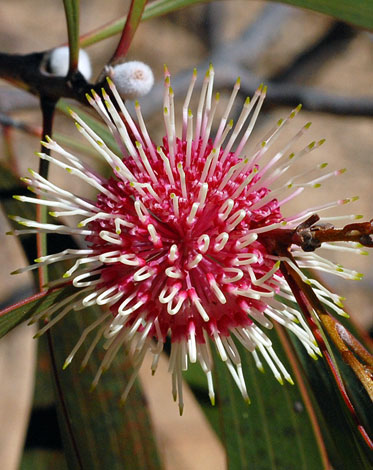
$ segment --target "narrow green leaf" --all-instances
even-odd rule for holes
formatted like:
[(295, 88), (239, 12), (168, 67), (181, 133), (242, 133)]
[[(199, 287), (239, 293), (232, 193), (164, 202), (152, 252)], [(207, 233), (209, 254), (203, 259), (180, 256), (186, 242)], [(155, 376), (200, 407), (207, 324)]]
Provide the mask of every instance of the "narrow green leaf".
[[(100, 315), (98, 309), (92, 309), (88, 311), (71, 313), (51, 330), (55, 364), (58, 372), (58, 393), (62, 395), (70, 427), (80, 459), (89, 470), (101, 470), (107, 468), (111, 470), (156, 470), (161, 468), (147, 411), (146, 401), (136, 380), (125, 406), (119, 407), (120, 396), (133, 371), (131, 364), (126, 360), (123, 348), (119, 353), (108, 371), (104, 374), (95, 390), (90, 392), (91, 384), (103, 357), (104, 352), (99, 344), (84, 371), (80, 373), (80, 362), (89, 347), (91, 339), (83, 345), (82, 350), (66, 370), (62, 371), (64, 361), (75, 345), (82, 331)], [(80, 468), (73, 465), (74, 457), (71, 447), (67, 457), (70, 468)]]
[(48, 449), (31, 449), (25, 451), (20, 465), (19, 470), (51, 470), (49, 469), (58, 470), (67, 470), (66, 462), (64, 457), (61, 451)]
[[(86, 369), (83, 373), (79, 374), (79, 355), (65, 371), (62, 368), (64, 361), (75, 345), (84, 329), (103, 313), (97, 308), (88, 308), (82, 311), (70, 313), (47, 333), (49, 340), (57, 395), (62, 437), (66, 446), (66, 456), (69, 468), (73, 470), (81, 469), (100, 470), (104, 469), (117, 470), (159, 470), (161, 466), (145, 399), (138, 382), (135, 383), (127, 402), (123, 408), (119, 408), (119, 398), (133, 371), (132, 365), (126, 359), (124, 349), (118, 356), (110, 368), (104, 375), (95, 392), (89, 393), (91, 384), (105, 352), (99, 345), (93, 353)], [(37, 310), (43, 310), (53, 303), (61, 300), (74, 287), (57, 291), (55, 296), (49, 294), (28, 303), (26, 309), (12, 310), (0, 318), (0, 325), (3, 318), (3, 329), (8, 330)], [(2, 202), (6, 212), (13, 212), (32, 219), (35, 215), (32, 205), (9, 199)], [(18, 180), (6, 169), (0, 167), (0, 189), (7, 189), (18, 185)], [(84, 344), (81, 349), (83, 354), (90, 345)], [(56, 268), (53, 273), (55, 277), (62, 275)], [(24, 243), (27, 237), (22, 237), (20, 242)], [(71, 240), (72, 248), (75, 243)], [(27, 245), (22, 246), (27, 250)]]
[[(352, 24), (362, 28), (373, 30), (373, 2), (369, 0), (275, 0), (281, 3), (286, 3), (291, 5), (308, 9), (323, 13)], [(212, 0), (156, 0), (145, 7), (142, 17), (142, 21), (144, 21), (164, 15), (171, 12), (197, 4), (210, 2)], [(113, 36), (120, 33), (123, 29), (126, 19), (124, 16), (82, 36), (80, 40), (81, 47), (86, 47)]]
[(64, 5), (68, 34), (69, 49), (70, 53), (69, 66), (69, 73), (76, 71), (78, 66), (79, 50), (79, 11), (80, 9), (79, 0), (64, 0)]
[(373, 30), (373, 2), (369, 0), (290, 0), (275, 0), (291, 5), (316, 11), (336, 18), (359, 27)]
[(28, 319), (33, 315), (43, 311), (54, 303), (62, 300), (67, 296), (72, 289), (57, 289), (54, 291), (47, 293), (40, 293), (29, 299), (35, 299), (24, 303), (20, 302), (20, 305), (16, 308), (8, 308), (0, 312), (0, 338), (6, 334), (19, 324)]
[[(71, 135), (61, 134), (63, 133), (54, 132), (53, 137), (59, 144), (65, 148), (69, 148), (71, 150), (80, 154), (84, 154), (94, 159), (98, 157), (98, 155), (95, 149), (93, 149), (91, 145), (85, 144), (83, 142), (73, 138)], [(80, 114), (80, 109), (79, 112)]]
[(69, 109), (71, 109), (77, 113), (85, 122), (91, 129), (101, 137), (111, 150), (119, 155), (121, 154), (120, 150), (113, 136), (106, 125), (102, 122), (98, 120), (90, 114), (80, 108), (67, 104), (64, 100), (60, 100), (56, 107), (60, 111), (64, 113), (65, 115), (70, 116)]
[[(176, 10), (197, 4), (206, 2), (211, 0), (157, 0), (146, 5), (142, 17), (142, 21), (144, 21), (161, 16)], [(124, 16), (103, 26), (91, 32), (84, 35), (80, 38), (80, 43), (81, 47), (86, 47), (113, 36), (120, 33), (123, 29), (127, 17)]]
[[(304, 401), (297, 385), (293, 386), (287, 383), (282, 386), (277, 382), (268, 366), (264, 374), (257, 369), (250, 353), (245, 350), (242, 346), (238, 345), (248, 392), (251, 400), (251, 406), (245, 403), (236, 385), (233, 381), (226, 366), (215, 353), (216, 388), (218, 392), (218, 402), (221, 418), (223, 439), (226, 446), (229, 470), (319, 470), (324, 467), (320, 448), (309, 416)], [(292, 369), (285, 355), (276, 333), (272, 331), (270, 336), (276, 352), (290, 373)]]
[[(319, 420), (321, 424), (321, 429), (333, 467), (337, 470), (349, 470), (353, 468), (358, 468), (362, 470), (367, 470), (371, 469), (372, 462), (369, 462), (369, 455), (373, 457), (362, 438), (353, 419), (343, 400), (329, 369), (324, 360), (317, 361), (317, 363), (310, 361), (303, 349), (295, 338), (292, 338), (293, 344), (305, 373), (305, 377), (312, 393), (315, 411), (317, 412)], [(366, 410), (369, 413), (370, 404)], [(360, 385), (360, 393), (363, 389)], [(338, 365), (342, 366), (342, 362)]]

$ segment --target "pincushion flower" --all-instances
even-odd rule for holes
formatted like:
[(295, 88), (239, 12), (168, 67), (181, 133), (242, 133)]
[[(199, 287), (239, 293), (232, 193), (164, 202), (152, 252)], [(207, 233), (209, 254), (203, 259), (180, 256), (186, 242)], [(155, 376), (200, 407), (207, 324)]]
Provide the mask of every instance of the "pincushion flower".
[[(70, 234), (82, 238), (82, 247), (44, 256), (22, 271), (62, 261), (73, 260), (73, 264), (58, 282), (72, 283), (76, 290), (63, 300), (34, 317), (33, 321), (45, 318), (50, 321), (39, 330), (42, 334), (71, 311), (96, 304), (103, 307), (103, 314), (86, 329), (64, 365), (69, 364), (87, 336), (97, 328), (97, 333), (83, 364), (87, 363), (90, 353), (103, 336), (106, 352), (93, 383), (94, 386), (123, 345), (132, 356), (135, 373), (123, 392), (122, 401), (126, 397), (146, 354), (153, 355), (152, 369), (154, 373), (167, 336), (172, 343), (169, 364), (174, 398), (183, 410), (182, 373), (193, 363), (198, 362), (206, 374), (210, 399), (214, 403), (211, 342), (227, 366), (244, 398), (249, 401), (237, 343), (241, 343), (251, 353), (257, 367), (263, 370), (263, 360), (279, 382), (293, 381), (276, 353), (266, 332), (276, 322), (295, 334), (309, 354), (314, 357), (320, 352), (310, 329), (298, 310), (290, 306), (296, 300), (279, 267), (282, 262), (288, 263), (313, 289), (318, 299), (338, 314), (344, 314), (339, 296), (331, 292), (316, 280), (308, 278), (301, 268), (309, 268), (333, 273), (347, 279), (359, 279), (359, 274), (336, 265), (314, 253), (304, 251), (296, 244), (289, 246), (289, 257), (272, 248), (284, 229), (296, 229), (314, 213), (353, 201), (345, 199), (310, 208), (291, 216), (283, 216), (283, 206), (308, 187), (318, 187), (321, 181), (344, 171), (324, 172), (325, 164), (318, 164), (312, 171), (322, 173), (312, 178), (304, 171), (283, 183), (287, 170), (303, 157), (322, 145), (323, 139), (294, 152), (290, 150), (311, 125), (307, 122), (284, 147), (273, 153), (272, 147), (285, 127), (293, 121), (300, 107), (278, 122), (251, 154), (245, 154), (244, 147), (250, 136), (266, 94), (266, 87), (260, 86), (251, 100), (247, 98), (235, 125), (229, 118), (239, 87), (238, 79), (220, 119), (215, 124), (214, 116), (219, 105), (219, 95), (213, 96), (214, 71), (211, 66), (205, 76), (195, 115), (189, 108), (196, 79), (194, 71), (183, 108), (181, 136), (177, 136), (173, 94), (169, 74), (166, 69), (163, 115), (166, 133), (161, 145), (156, 146), (150, 138), (139, 107), (136, 102), (137, 125), (131, 118), (113, 83), (109, 79), (110, 94), (88, 96), (89, 102), (106, 123), (122, 151), (117, 156), (79, 116), (72, 112), (79, 131), (111, 168), (112, 175), (107, 178), (99, 175), (50, 138), (44, 144), (55, 156), (39, 153), (41, 158), (67, 170), (72, 176), (95, 188), (98, 194), (96, 200), (89, 200), (59, 187), (33, 171), (24, 181), (42, 199), (25, 196), (16, 196), (22, 201), (50, 206), (54, 218), (80, 216), (79, 227), (13, 218), (28, 228), (16, 234), (40, 232)], [(324, 248), (360, 251), (359, 247), (329, 243)], [(340, 218), (321, 218), (325, 222)], [(345, 216), (350, 220), (359, 216)]]

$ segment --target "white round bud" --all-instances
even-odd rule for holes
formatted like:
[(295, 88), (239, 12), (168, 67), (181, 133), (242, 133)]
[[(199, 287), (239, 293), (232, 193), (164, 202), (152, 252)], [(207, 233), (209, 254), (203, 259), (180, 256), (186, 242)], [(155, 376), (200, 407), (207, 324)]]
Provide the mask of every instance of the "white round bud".
[[(69, 67), (69, 49), (66, 45), (52, 50), (48, 59), (48, 67), (51, 74), (62, 77), (67, 75)], [(88, 53), (84, 50), (80, 49), (79, 53), (78, 66), (78, 70), (84, 77), (87, 81), (91, 78), (92, 74), (92, 70), (90, 60)]]
[(154, 83), (154, 78), (153, 73), (150, 67), (142, 62), (138, 61), (131, 61), (113, 66), (110, 71), (110, 76), (114, 83), (121, 97), (125, 99), (134, 100), (146, 95), (151, 89)]

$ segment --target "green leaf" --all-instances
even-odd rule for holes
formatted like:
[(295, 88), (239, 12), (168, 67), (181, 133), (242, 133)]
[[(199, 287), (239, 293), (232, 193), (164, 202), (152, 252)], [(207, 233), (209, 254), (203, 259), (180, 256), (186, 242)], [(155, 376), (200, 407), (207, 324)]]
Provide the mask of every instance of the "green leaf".
[[(276, 0), (278, 2), (312, 10), (328, 15), (347, 22), (362, 28), (373, 30), (373, 2), (369, 0)], [(210, 2), (212, 0), (156, 0), (145, 7), (142, 19), (144, 21), (164, 15), (171, 12), (197, 4)], [(81, 47), (86, 47), (113, 36), (120, 33), (123, 29), (126, 19), (124, 16), (82, 36), (80, 40)]]
[(78, 65), (79, 53), (79, 11), (80, 7), (79, 4), (79, 0), (64, 0), (64, 6), (67, 25), (69, 46), (70, 56), (69, 63), (69, 73), (77, 70)]
[[(102, 313), (98, 309), (90, 308), (89, 311), (71, 313), (51, 329), (51, 338), (54, 354), (54, 363), (57, 374), (57, 392), (63, 402), (60, 411), (68, 421), (69, 432), (63, 432), (63, 437), (74, 436), (73, 444), (67, 446), (67, 460), (71, 469), (80, 468), (76, 461), (76, 449), (79, 457), (78, 462), (84, 462), (83, 468), (94, 470), (108, 469), (113, 470), (157, 470), (161, 468), (145, 400), (138, 382), (136, 381), (124, 406), (119, 408), (120, 396), (133, 371), (131, 364), (126, 359), (122, 348), (108, 371), (104, 374), (95, 390), (90, 393), (91, 384), (103, 357), (104, 352), (99, 344), (84, 371), (80, 373), (79, 357), (76, 357), (66, 371), (61, 371), (64, 361), (75, 345), (82, 331)], [(85, 354), (90, 344), (89, 340), (82, 346), (81, 357)]]
[(19, 470), (51, 470), (49, 469), (58, 470), (67, 470), (65, 459), (61, 451), (56, 450), (38, 449), (31, 449), (25, 451), (20, 465)]
[[(119, 399), (123, 389), (133, 371), (132, 365), (125, 358), (124, 352), (119, 353), (109, 370), (105, 373), (95, 392), (89, 394), (90, 386), (105, 351), (99, 346), (94, 350), (86, 369), (81, 375), (79, 371), (79, 357), (63, 372), (62, 367), (66, 358), (75, 345), (83, 330), (103, 313), (97, 308), (88, 308), (78, 312), (70, 312), (65, 318), (46, 333), (49, 341), (56, 392), (62, 437), (65, 445), (68, 467), (73, 470), (80, 469), (100, 470), (104, 469), (117, 470), (159, 470), (161, 466), (145, 399), (138, 381), (134, 385), (124, 408), (119, 408)], [(35, 312), (44, 310), (48, 306), (65, 298), (73, 287), (68, 287), (51, 294), (43, 294), (22, 306), (5, 313), (0, 319), (1, 331), (7, 331)], [(31, 204), (21, 203), (12, 199), (2, 200), (6, 212), (13, 212), (28, 218), (34, 218), (34, 208)], [(18, 181), (9, 170), (0, 166), (0, 189), (8, 189), (18, 185)], [(61, 275), (63, 271), (54, 268), (55, 277)], [(85, 343), (81, 348), (83, 353), (89, 347)], [(28, 236), (20, 238), (23, 244)]]
[[(142, 17), (142, 21), (144, 21), (161, 16), (176, 10), (211, 0), (200, 1), (202, 0), (157, 0), (146, 5)], [(99, 28), (90, 33), (83, 35), (80, 39), (80, 43), (81, 47), (86, 47), (113, 36), (120, 33), (123, 29), (126, 20), (126, 16), (124, 16)]]
[[(222, 426), (222, 432), (227, 452), (229, 470), (319, 470), (325, 467), (320, 444), (318, 440), (304, 400), (297, 385), (293, 386), (287, 383), (282, 386), (277, 382), (268, 366), (264, 374), (257, 370), (251, 354), (244, 349), (241, 345), (237, 345), (242, 361), (242, 365), (248, 391), (251, 401), (251, 406), (245, 403), (226, 366), (215, 353), (215, 363), (216, 388), (218, 392), (218, 402)], [(275, 331), (272, 331), (270, 336), (275, 350), (289, 372), (292, 373), (292, 369)], [(293, 374), (294, 380), (297, 374)]]
[(93, 131), (101, 137), (109, 148), (114, 152), (120, 156), (121, 152), (112, 134), (109, 130), (107, 126), (101, 121), (97, 119), (90, 114), (78, 107), (67, 104), (64, 100), (60, 100), (56, 107), (59, 111), (63, 112), (65, 115), (70, 116), (69, 108), (77, 113)]
[(367, 29), (373, 29), (373, 2), (370, 0), (279, 0), (283, 3), (299, 7), (308, 9), (331, 16), (356, 26)]
[(70, 289), (56, 289), (56, 291), (39, 293), (23, 302), (20, 302), (16, 308), (13, 306), (6, 309), (0, 312), (0, 338), (2, 337), (22, 322), (29, 319), (32, 315), (36, 314), (46, 309), (54, 303), (63, 300), (69, 293)]
[[(357, 425), (353, 420), (327, 365), (323, 359), (316, 362), (310, 361), (304, 350), (296, 339), (292, 338), (293, 344), (303, 368), (307, 382), (312, 393), (314, 407), (321, 425), (321, 430), (326, 443), (331, 462), (336, 470), (349, 470), (353, 468), (358, 468), (362, 470), (368, 470), (372, 468), (369, 459), (372, 455), (357, 429)], [(371, 409), (371, 402), (365, 409), (368, 414)], [(360, 393), (362, 388), (355, 380), (355, 386), (359, 387)], [(339, 366), (343, 366), (340, 361)], [(350, 376), (349, 380), (354, 379)]]

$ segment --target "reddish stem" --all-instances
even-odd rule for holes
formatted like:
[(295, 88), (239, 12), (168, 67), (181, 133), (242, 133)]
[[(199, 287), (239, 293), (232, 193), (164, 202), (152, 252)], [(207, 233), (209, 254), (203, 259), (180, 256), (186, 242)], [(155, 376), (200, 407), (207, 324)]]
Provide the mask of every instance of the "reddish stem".
[[(285, 278), (291, 290), (309, 325), (333, 375), (342, 397), (351, 414), (356, 424), (359, 431), (369, 448), (373, 449), (373, 443), (365, 429), (361, 424), (351, 401), (346, 390), (341, 377), (334, 361), (330, 354), (323, 337), (313, 319), (310, 310), (311, 308), (316, 312), (322, 324), (340, 353), (344, 361), (351, 367), (371, 398), (373, 398), (373, 384), (372, 377), (345, 344), (336, 327), (338, 323), (333, 317), (327, 313), (309, 285), (305, 284), (295, 270), (284, 261), (280, 266), (281, 271)], [(360, 353), (369, 357), (369, 363), (372, 359), (370, 353), (363, 348), (364, 352), (359, 348)], [(295, 263), (289, 252), (280, 254), (283, 256), (287, 256)], [(355, 345), (355, 342), (350, 340), (350, 344)]]
[(132, 41), (135, 33), (140, 22), (147, 0), (132, 0), (125, 24), (117, 47), (110, 61), (113, 64), (126, 56)]

